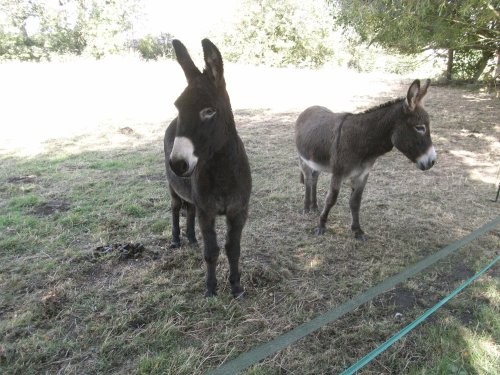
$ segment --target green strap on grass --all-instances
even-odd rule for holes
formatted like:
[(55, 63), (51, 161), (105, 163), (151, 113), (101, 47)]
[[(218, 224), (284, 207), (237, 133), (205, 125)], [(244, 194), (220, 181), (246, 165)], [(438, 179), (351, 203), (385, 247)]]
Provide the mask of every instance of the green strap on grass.
[(398, 274), (388, 278), (379, 284), (367, 290), (339, 306), (334, 308), (315, 318), (298, 326), (290, 331), (283, 334), (266, 343), (260, 345), (247, 352), (241, 354), (233, 360), (223, 364), (216, 369), (208, 373), (210, 375), (234, 375), (255, 364), (268, 356), (277, 352), (285, 348), (311, 333), (317, 330), (323, 326), (336, 320), (379, 295), (386, 292), (394, 287), (398, 284), (417, 274), (478, 237), (486, 233), (496, 227), (500, 222), (500, 215), (495, 219), (475, 230), (461, 239), (449, 245), (406, 269)]
[(500, 258), (500, 256), (498, 256), (480, 271), (461, 285), (451, 293), (423, 314), (393, 336), (384, 343), (365, 356), (356, 363), (340, 374), (342, 375), (350, 375), (355, 373), (379, 355), (414, 328), (420, 324), (443, 305), (465, 288), (495, 264)]

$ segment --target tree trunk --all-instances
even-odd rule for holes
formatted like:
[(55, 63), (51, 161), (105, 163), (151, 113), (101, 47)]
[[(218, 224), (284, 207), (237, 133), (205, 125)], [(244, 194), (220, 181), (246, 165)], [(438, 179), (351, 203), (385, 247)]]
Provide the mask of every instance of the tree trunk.
[(496, 56), (497, 60), (495, 73), (494, 76), (494, 80), (499, 79), (500, 79), (500, 50), (499, 48), (496, 52)]
[(476, 70), (471, 80), (472, 83), (477, 83), (481, 75), (486, 67), (488, 62), (491, 57), (493, 57), (493, 52), (491, 51), (482, 51), (482, 56), (478, 63), (477, 63), (475, 68)]
[(454, 58), (454, 50), (452, 49), (448, 49), (448, 58), (447, 62), (446, 79), (447, 81), (451, 81), (452, 79), (453, 64)]

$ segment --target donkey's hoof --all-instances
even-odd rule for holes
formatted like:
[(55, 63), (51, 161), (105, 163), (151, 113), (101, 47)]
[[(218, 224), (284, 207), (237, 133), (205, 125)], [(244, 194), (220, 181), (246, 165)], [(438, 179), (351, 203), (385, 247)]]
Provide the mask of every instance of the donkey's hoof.
[(323, 235), (325, 232), (325, 227), (321, 227), (319, 226), (315, 228), (314, 233), (314, 234), (320, 236), (318, 235)]
[(217, 294), (216, 291), (212, 291), (208, 290), (205, 293), (205, 297), (208, 298), (214, 297), (218, 295)]
[(367, 241), (367, 238), (365, 234), (363, 233), (355, 233), (355, 239), (363, 242)]
[(245, 294), (245, 291), (239, 282), (237, 285), (231, 285), (231, 294), (232, 294), (234, 298), (243, 298), (243, 294)]
[(181, 247), (181, 245), (180, 241), (172, 241), (169, 246), (170, 249), (176, 249)]
[(199, 245), (196, 239), (194, 240), (189, 240), (189, 247), (192, 249), (198, 249), (199, 247)]
[(246, 294), (243, 288), (241, 287), (236, 290), (234, 290), (231, 292), (234, 298), (237, 299), (244, 299), (246, 295)]
[(302, 212), (304, 214), (309, 214), (310, 213), (310, 209), (308, 208), (304, 208)]

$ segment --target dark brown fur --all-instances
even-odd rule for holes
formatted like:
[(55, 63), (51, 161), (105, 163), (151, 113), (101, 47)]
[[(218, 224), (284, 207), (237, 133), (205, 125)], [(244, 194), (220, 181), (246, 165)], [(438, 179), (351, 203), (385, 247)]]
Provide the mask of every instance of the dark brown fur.
[[(188, 86), (175, 103), (179, 113), (166, 130), (164, 141), (166, 171), (172, 200), (172, 247), (180, 247), (179, 212), (184, 201), (187, 206), (187, 236), (190, 243), (196, 244), (195, 231), (195, 213), (198, 219), (204, 242), (204, 256), (207, 267), (207, 296), (215, 296), (217, 287), (216, 266), (219, 253), (215, 229), (215, 220), (217, 215), (226, 215), (227, 235), (225, 246), (230, 268), (229, 278), (232, 294), (239, 297), (243, 292), (240, 282), (239, 262), (241, 234), (246, 221), (251, 187), (251, 173), (244, 146), (236, 131), (232, 110), (224, 79), (222, 58), (219, 51), (207, 38), (202, 41), (206, 67), (202, 74), (193, 63), (184, 45), (175, 39), (173, 43), (177, 58), (188, 80)], [(191, 142), (194, 151), (192, 155), (198, 160), (192, 172), (187, 170), (188, 162), (181, 157), (172, 157), (175, 137), (187, 139)], [(207, 108), (215, 114), (207, 119), (201, 118), (202, 111)]]
[(378, 157), (390, 151), (395, 146), (422, 170), (429, 169), (434, 164), (435, 154), (430, 135), (429, 116), (420, 103), (428, 90), (429, 79), (423, 88), (420, 87), (420, 81), (416, 80), (410, 87), (406, 98), (397, 99), (357, 114), (347, 113), (334, 113), (326, 108), (317, 106), (311, 107), (300, 114), (296, 122), (296, 144), (299, 155), (301, 171), (301, 180), (305, 185), (304, 211), (317, 210), (316, 190), (318, 177), (321, 171), (332, 173), (330, 188), (316, 230), (316, 234), (323, 234), (329, 211), (336, 201), (342, 181), (348, 177), (352, 183), (350, 205), (352, 216), (352, 229), (357, 239), (366, 239), (359, 223), (359, 210), (363, 191), (371, 168)]

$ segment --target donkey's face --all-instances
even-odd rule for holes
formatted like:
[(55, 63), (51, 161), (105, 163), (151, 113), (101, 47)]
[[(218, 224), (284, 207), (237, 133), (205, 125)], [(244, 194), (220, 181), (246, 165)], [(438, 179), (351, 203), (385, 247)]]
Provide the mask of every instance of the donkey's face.
[(226, 131), (225, 120), (232, 115), (223, 75), (223, 64), (220, 52), (208, 39), (204, 39), (202, 43), (206, 67), (202, 74), (194, 64), (185, 47), (179, 40), (172, 40), (177, 59), (187, 77), (188, 86), (174, 103), (178, 111), (176, 135), (169, 159), (170, 168), (179, 176), (186, 177), (191, 175), (199, 160), (209, 159), (213, 153), (220, 149), (225, 142), (227, 136)]
[(403, 104), (403, 114), (396, 125), (391, 138), (393, 145), (413, 162), (422, 170), (430, 169), (435, 163), (437, 155), (431, 141), (429, 115), (421, 105), (421, 101), (426, 94), (431, 80), (426, 80), (425, 85), (420, 88), (420, 80), (415, 80), (409, 88), (407, 96)]

